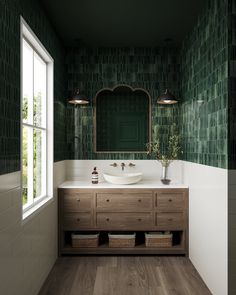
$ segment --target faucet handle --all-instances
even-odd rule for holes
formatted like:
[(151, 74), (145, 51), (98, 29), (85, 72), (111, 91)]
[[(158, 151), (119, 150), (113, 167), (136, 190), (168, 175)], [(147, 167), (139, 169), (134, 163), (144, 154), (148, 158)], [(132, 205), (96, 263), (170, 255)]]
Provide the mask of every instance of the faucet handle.
[(128, 163), (130, 164), (127, 166), (132, 167), (134, 167), (136, 165), (132, 163)]
[(117, 163), (112, 163), (114, 164), (110, 164), (110, 166), (117, 167), (118, 166)]

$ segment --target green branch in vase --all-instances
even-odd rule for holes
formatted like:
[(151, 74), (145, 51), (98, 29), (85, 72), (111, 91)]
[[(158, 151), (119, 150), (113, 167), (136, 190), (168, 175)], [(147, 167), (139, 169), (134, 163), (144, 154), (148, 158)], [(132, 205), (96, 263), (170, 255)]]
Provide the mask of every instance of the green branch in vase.
[(180, 146), (180, 135), (179, 135), (174, 132), (174, 134), (170, 135), (165, 153), (163, 153), (161, 147), (160, 143), (160, 139), (158, 139), (154, 142), (151, 142), (147, 143), (147, 154), (154, 156), (164, 167), (168, 167), (171, 162), (177, 159), (178, 159), (179, 155), (183, 153)]

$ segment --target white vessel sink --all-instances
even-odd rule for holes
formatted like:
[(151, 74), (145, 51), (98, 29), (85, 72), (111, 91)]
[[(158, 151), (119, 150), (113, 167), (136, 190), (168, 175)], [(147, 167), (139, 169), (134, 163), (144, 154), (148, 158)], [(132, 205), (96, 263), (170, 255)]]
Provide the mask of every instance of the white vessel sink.
[(132, 184), (139, 182), (142, 178), (143, 173), (124, 173), (120, 172), (122, 173), (104, 173), (103, 175), (105, 180), (110, 183), (115, 184), (121, 184), (125, 185)]

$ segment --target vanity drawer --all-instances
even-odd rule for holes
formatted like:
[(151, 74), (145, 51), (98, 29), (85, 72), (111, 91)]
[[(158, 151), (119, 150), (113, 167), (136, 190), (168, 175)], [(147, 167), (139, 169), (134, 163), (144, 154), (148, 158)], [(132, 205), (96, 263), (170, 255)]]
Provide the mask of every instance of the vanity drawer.
[(93, 199), (93, 194), (87, 193), (72, 193), (68, 194), (64, 194), (63, 198), (64, 212), (84, 212), (89, 211), (92, 209)]
[(157, 210), (161, 212), (180, 212), (185, 210), (184, 194), (182, 193), (156, 193), (156, 202)]
[(98, 228), (121, 229), (129, 230), (130, 229), (137, 229), (144, 228), (150, 226), (154, 227), (153, 217), (152, 213), (97, 213), (96, 218), (97, 226)]
[(182, 213), (156, 213), (156, 225), (159, 230), (181, 230), (185, 229), (185, 221), (184, 214)]
[(92, 227), (92, 215), (89, 213), (71, 213), (69, 214), (65, 214), (63, 220), (63, 228), (69, 230), (78, 230), (82, 228), (88, 228)]
[(129, 212), (144, 211), (148, 211), (152, 210), (153, 206), (153, 198), (152, 193), (146, 193), (126, 194), (122, 194), (116, 193), (118, 194), (108, 193), (104, 193), (102, 194), (97, 194), (96, 202), (96, 206), (98, 211), (116, 211)]

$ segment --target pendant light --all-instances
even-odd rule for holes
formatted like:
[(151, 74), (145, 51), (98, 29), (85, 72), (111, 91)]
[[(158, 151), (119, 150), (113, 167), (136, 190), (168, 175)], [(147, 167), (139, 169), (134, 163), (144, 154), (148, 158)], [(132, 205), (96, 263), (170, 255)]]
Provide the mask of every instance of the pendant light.
[[(158, 97), (157, 100), (157, 104), (168, 105), (174, 104), (178, 103), (178, 101), (176, 97), (166, 88), (165, 92)], [(173, 40), (169, 38), (165, 38), (167, 39), (164, 39), (165, 45), (165, 49), (167, 53), (167, 57), (170, 53), (171, 55), (170, 46), (170, 45)], [(164, 82), (168, 84), (168, 75), (169, 74), (165, 73), (166, 78)]]
[(80, 93), (78, 88), (75, 93), (68, 101), (68, 103), (76, 105), (85, 105), (89, 104), (89, 100), (85, 95)]
[(164, 93), (158, 97), (157, 102), (159, 104), (168, 104), (166, 105), (174, 104), (178, 103), (178, 101), (174, 95), (167, 89), (166, 89)]

